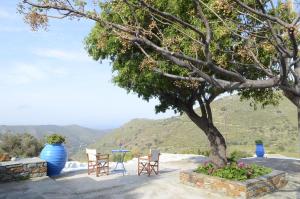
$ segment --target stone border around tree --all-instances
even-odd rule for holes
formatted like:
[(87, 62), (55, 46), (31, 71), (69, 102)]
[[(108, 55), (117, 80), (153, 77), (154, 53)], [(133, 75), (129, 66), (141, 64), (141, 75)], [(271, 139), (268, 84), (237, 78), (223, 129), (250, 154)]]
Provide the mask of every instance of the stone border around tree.
[(269, 174), (256, 178), (243, 181), (234, 181), (213, 176), (209, 176), (204, 174), (197, 173), (192, 170), (180, 171), (180, 182), (184, 184), (204, 189), (213, 191), (214, 193), (218, 193), (222, 195), (226, 195), (238, 199), (246, 199), (265, 195), (265, 194), (273, 192), (283, 187), (287, 184), (287, 177), (286, 173), (282, 171), (274, 170)]
[(47, 162), (38, 158), (24, 158), (16, 161), (12, 161), (2, 162), (0, 164), (0, 183), (3, 183), (13, 181), (25, 180), (31, 178), (42, 177), (47, 175)]

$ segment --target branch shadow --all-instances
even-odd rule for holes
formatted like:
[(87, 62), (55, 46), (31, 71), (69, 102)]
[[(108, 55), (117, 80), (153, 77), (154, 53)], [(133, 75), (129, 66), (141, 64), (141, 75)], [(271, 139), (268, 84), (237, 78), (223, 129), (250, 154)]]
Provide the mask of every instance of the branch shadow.
[(110, 199), (114, 198), (127, 199), (143, 198), (142, 190), (145, 185), (147, 186), (153, 184), (152, 182), (163, 178), (165, 174), (171, 173), (176, 171), (176, 169), (160, 169), (160, 175), (153, 174), (149, 176), (145, 175), (138, 176), (137, 174), (131, 174), (123, 176), (123, 173), (116, 173), (108, 175), (101, 175), (98, 177), (93, 173), (87, 176), (87, 170), (82, 170), (63, 173), (61, 175), (37, 180), (31, 180), (1, 184), (0, 195), (0, 199), (44, 199), (48, 198), (63, 199), (67, 198), (78, 199), (95, 199), (93, 198)]
[(272, 168), (276, 170), (278, 170), (286, 172), (290, 175), (293, 175), (300, 174), (300, 160), (289, 159), (271, 158), (245, 158), (240, 160), (244, 161), (242, 162), (249, 163), (253, 163), (264, 166)]

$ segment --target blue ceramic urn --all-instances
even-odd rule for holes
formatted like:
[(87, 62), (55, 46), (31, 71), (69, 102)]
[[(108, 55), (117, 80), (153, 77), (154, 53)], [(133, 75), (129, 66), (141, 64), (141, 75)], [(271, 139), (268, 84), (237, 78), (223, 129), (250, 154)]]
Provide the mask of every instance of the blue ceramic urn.
[(262, 144), (256, 144), (256, 153), (257, 157), (264, 157), (264, 152), (265, 154), (264, 149), (264, 145)]
[(47, 163), (47, 174), (48, 176), (52, 176), (59, 175), (61, 171), (64, 167), (67, 160), (67, 152), (63, 144), (46, 144), (42, 151), (41, 150), (40, 158), (46, 161)]

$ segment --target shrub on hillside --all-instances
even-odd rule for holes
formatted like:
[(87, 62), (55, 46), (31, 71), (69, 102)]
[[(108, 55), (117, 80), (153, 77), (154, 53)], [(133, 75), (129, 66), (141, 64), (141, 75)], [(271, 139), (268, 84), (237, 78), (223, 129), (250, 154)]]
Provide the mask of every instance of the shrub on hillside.
[(281, 152), (285, 151), (285, 147), (284, 146), (280, 144), (281, 145), (277, 146), (277, 150), (280, 152)]
[(251, 157), (252, 155), (244, 151), (234, 151), (232, 152), (231, 153), (229, 157), (228, 156), (228, 161), (231, 162), (236, 162), (242, 158)]
[(22, 134), (4, 133), (5, 134), (0, 134), (0, 151), (2, 151), (7, 153), (11, 156), (26, 157), (31, 157), (38, 156), (43, 146), (42, 142), (33, 136), (27, 133)]

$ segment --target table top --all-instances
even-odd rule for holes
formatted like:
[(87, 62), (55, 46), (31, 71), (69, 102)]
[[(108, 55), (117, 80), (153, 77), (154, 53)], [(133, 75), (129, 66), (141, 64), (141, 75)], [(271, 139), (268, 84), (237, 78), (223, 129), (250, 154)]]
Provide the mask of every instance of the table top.
[(112, 150), (112, 153), (121, 152), (119, 153), (124, 153), (129, 152), (129, 150), (123, 149), (114, 149), (116, 150)]

